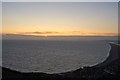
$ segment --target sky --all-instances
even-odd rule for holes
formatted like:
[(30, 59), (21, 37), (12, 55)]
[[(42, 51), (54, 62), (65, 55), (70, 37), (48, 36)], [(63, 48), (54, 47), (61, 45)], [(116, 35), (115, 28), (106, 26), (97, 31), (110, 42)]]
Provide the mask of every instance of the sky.
[(0, 0), (3, 2), (119, 2), (120, 0)]
[(2, 29), (3, 34), (15, 34), (28, 35), (47, 36), (112, 36), (117, 35), (118, 31), (118, 3), (116, 2), (3, 2), (2, 5), (2, 13), (3, 31)]

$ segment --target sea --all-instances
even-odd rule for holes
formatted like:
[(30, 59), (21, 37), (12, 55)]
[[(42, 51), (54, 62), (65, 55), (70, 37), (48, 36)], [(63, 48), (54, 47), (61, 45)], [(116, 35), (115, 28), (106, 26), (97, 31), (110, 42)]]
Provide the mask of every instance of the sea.
[(84, 38), (78, 37), (77, 38), (73, 37), (68, 37), (53, 39), (53, 36), (52, 39), (47, 38), (45, 41), (45, 39), (39, 40), (3, 40), (2, 43), (2, 66), (5, 67), (15, 70), (23, 72), (42, 72), (51, 74), (56, 73), (61, 73), (75, 70), (81, 67), (88, 66), (92, 66), (100, 63), (104, 61), (109, 55), (110, 47), (109, 43), (111, 39), (114, 40), (114, 39), (106, 37), (108, 38), (103, 37), (105, 38), (104, 39), (100, 37), (88, 37)]

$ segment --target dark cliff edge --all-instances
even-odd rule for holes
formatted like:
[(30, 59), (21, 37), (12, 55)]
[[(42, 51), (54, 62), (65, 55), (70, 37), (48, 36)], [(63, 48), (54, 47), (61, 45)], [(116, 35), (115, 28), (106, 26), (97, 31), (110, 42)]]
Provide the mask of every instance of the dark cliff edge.
[(55, 74), (39, 73), (40, 72), (36, 73), (26, 73), (20, 72), (13, 70), (3, 67), (2, 68), (2, 80), (103, 80), (101, 79), (108, 80), (120, 80), (120, 63), (119, 65), (120, 61), (120, 45), (116, 43), (110, 43), (111, 47), (111, 48), (108, 58), (103, 62), (94, 66), (90, 67), (86, 67), (77, 69), (78, 70), (68, 72)]

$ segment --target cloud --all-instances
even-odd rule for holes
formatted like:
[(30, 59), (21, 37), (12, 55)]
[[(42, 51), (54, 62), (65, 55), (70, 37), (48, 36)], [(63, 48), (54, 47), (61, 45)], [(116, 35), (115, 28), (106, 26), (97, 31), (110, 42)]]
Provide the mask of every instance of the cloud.
[(74, 31), (63, 32), (49, 31), (39, 32), (41, 31), (37, 31), (33, 32), (25, 32), (15, 33), (17, 34), (30, 35), (73, 35), (77, 36), (75, 35), (80, 36), (118, 36), (118, 33), (100, 33), (88, 32)]
[(16, 34), (60, 34), (60, 32), (51, 32), (49, 31), (45, 32), (41, 32), (38, 31), (34, 32), (21, 32)]
[(89, 34), (94, 35), (107, 36), (117, 36), (119, 34), (117, 33), (91, 33)]

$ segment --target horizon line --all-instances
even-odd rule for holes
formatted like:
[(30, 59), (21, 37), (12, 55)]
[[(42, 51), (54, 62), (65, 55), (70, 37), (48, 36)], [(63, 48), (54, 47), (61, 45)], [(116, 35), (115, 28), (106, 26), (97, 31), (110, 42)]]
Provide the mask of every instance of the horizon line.
[(35, 35), (23, 34), (0, 34), (0, 35), (4, 36), (2, 35), (10, 35), (23, 36), (28, 36), (41, 37), (109, 37), (116, 36), (120, 36), (119, 34), (117, 35)]

